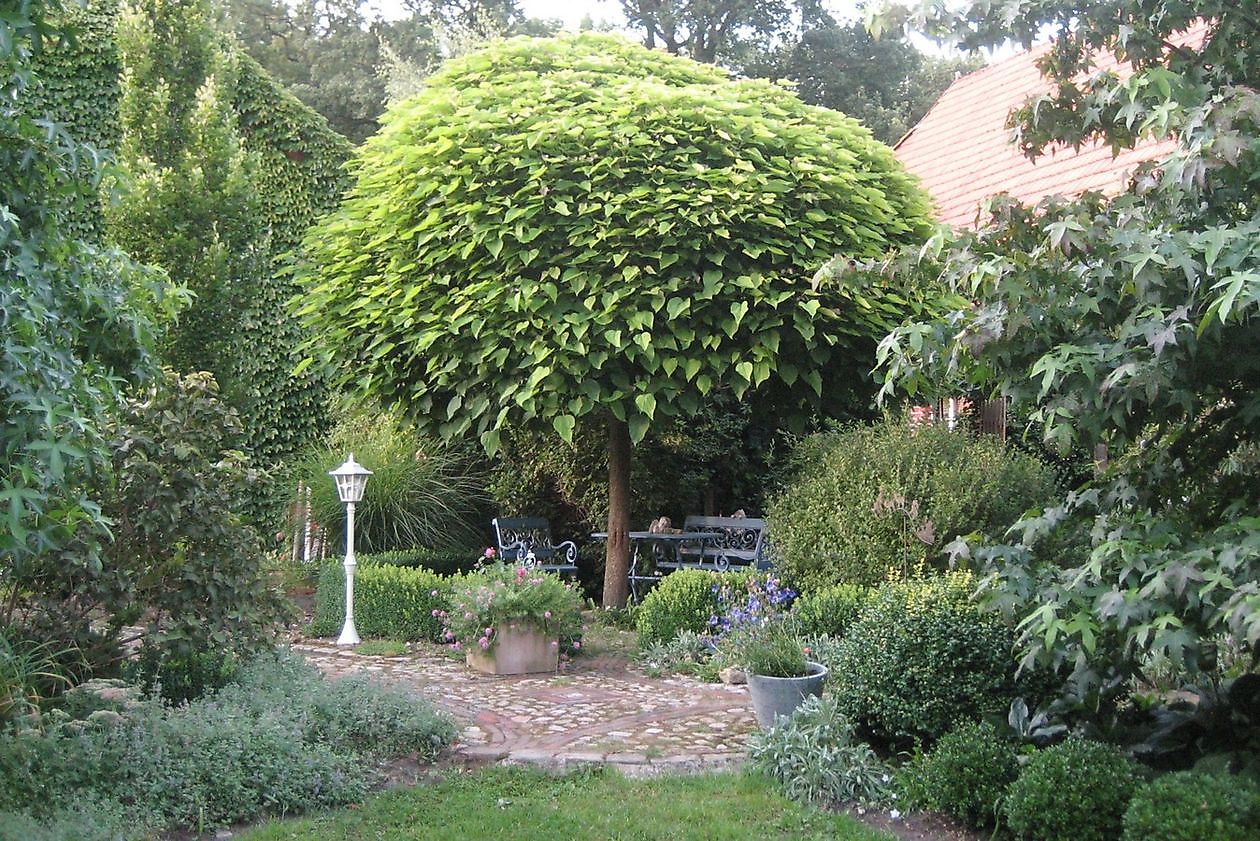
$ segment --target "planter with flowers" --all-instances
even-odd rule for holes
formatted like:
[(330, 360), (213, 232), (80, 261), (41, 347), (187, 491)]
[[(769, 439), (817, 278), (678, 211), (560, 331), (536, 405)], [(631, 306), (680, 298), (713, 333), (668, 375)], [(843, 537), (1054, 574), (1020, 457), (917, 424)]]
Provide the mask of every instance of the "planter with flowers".
[(450, 609), (446, 615), (446, 636), (453, 646), (465, 652), (468, 666), (492, 674), (521, 674), (556, 671), (562, 648), (575, 649), (580, 645), (582, 599), (574, 587), (555, 575), (527, 567), (492, 564), (454, 581)]
[(772, 727), (778, 717), (791, 715), (808, 697), (820, 696), (827, 673), (826, 666), (808, 659), (810, 651), (801, 638), (795, 619), (789, 608), (796, 594), (781, 586), (775, 576), (764, 578), (752, 577), (735, 593), (728, 586), (721, 595), (721, 600), (729, 606), (721, 623), (715, 643), (721, 661), (744, 669), (758, 725), (765, 729)]

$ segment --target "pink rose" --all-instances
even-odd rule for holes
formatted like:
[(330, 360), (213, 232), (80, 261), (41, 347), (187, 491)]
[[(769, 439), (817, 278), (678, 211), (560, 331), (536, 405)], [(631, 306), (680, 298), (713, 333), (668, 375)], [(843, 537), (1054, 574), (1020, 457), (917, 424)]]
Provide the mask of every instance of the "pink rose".
[(574, 641), (572, 644), (573, 648), (576, 650), (581, 648), (581, 643), (578, 641)]
[(553, 616), (550, 610), (546, 610), (548, 611), (544, 611), (544, 618), (549, 619)]

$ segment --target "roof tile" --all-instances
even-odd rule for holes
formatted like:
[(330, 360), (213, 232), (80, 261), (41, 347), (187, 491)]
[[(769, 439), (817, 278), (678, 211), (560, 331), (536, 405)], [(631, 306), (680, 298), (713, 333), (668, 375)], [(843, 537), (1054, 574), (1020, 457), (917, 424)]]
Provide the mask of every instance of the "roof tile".
[[(1085, 145), (1078, 151), (1061, 147), (1045, 153), (1034, 162), (1022, 155), (1006, 127), (1007, 117), (1030, 97), (1050, 91), (1050, 86), (1037, 69), (1036, 61), (1050, 49), (1049, 45), (1005, 59), (957, 79), (918, 124), (899, 141), (894, 150), (901, 163), (921, 180), (933, 200), (939, 220), (955, 228), (975, 226), (980, 205), (988, 198), (1003, 191), (1026, 203), (1033, 203), (1049, 195), (1075, 196), (1090, 190), (1108, 193), (1119, 192), (1140, 163), (1163, 156), (1175, 149), (1174, 141), (1147, 141), (1114, 156), (1106, 144)], [(1125, 74), (1128, 69), (1108, 53), (1098, 56), (1095, 66)], [(1207, 28), (1201, 24), (1182, 36), (1186, 42), (1202, 39)]]

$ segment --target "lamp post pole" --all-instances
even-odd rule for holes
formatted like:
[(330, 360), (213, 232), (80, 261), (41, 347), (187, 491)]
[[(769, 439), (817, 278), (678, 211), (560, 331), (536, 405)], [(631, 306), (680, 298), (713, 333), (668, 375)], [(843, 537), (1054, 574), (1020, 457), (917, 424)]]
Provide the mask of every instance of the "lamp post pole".
[(346, 609), (343, 627), (337, 642), (338, 645), (358, 645), (360, 641), (354, 622), (353, 607), (354, 585), (354, 577), (357, 565), (354, 550), (354, 525), (355, 503), (349, 501), (346, 505), (346, 553), (343, 565), (345, 573), (345, 603)]
[(353, 613), (354, 577), (357, 564), (354, 551), (354, 520), (356, 504), (362, 499), (364, 489), (368, 478), (373, 473), (354, 461), (353, 453), (350, 453), (345, 463), (328, 474), (334, 478), (340, 499), (346, 506), (346, 552), (343, 564), (345, 575), (345, 617), (342, 630), (337, 640), (337, 645), (357, 645), (361, 641), (355, 627)]

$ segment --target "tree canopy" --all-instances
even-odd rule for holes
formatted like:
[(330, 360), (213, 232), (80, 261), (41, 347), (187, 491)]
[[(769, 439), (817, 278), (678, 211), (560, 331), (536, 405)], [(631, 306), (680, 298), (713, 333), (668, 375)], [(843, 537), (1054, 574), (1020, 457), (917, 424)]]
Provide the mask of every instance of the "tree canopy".
[[(900, 268), (942, 279), (967, 303), (938, 321), (906, 324), (880, 346), (888, 389), (915, 391), (970, 383), (1029, 407), (1052, 445), (1107, 445), (1112, 457), (1105, 474), (1058, 505), (1023, 523), (1010, 544), (968, 550), (992, 564), (998, 602), (1022, 611), (1028, 657), (1071, 669), (1075, 698), (1096, 708), (1121, 691), (1155, 651), (1191, 673), (1215, 671), (1221, 638), (1234, 640), (1255, 655), (1260, 638), (1260, 345), (1260, 196), (1255, 189), (1260, 168), (1260, 55), (1255, 37), (1260, 27), (1248, 10), (1233, 2), (1130, 0), (1102, 5), (1064, 2), (976, 4), (956, 17), (920, 18), (920, 24), (975, 45), (1008, 36), (1027, 40), (1046, 23), (1056, 28), (1056, 42), (1043, 63), (1053, 92), (1027, 104), (1012, 121), (1027, 153), (1037, 155), (1054, 143), (1076, 144), (1099, 138), (1121, 148), (1148, 137), (1175, 137), (1178, 150), (1139, 172), (1129, 190), (1114, 198), (1051, 199), (1031, 208), (999, 198), (985, 227), (908, 259)], [(1046, 535), (1074, 528), (1087, 549), (1064, 557), (1046, 558)], [(1130, 73), (1088, 73), (1100, 47), (1116, 53)], [(1056, 559), (1064, 568), (1036, 563)]]
[(839, 22), (824, 12), (805, 16), (799, 31), (776, 40), (769, 49), (741, 50), (731, 61), (744, 75), (757, 78), (786, 79), (796, 82), (798, 95), (807, 103), (833, 109), (862, 121), (880, 141), (893, 145), (923, 117), (957, 75), (977, 69), (985, 63), (978, 57), (936, 57), (925, 55), (906, 38), (887, 33), (877, 39), (859, 22)]
[(715, 389), (768, 404), (789, 423), (818, 408), (841, 412), (870, 398), (866, 373), (875, 335), (899, 319), (908, 301), (889, 291), (812, 277), (819, 264), (835, 253), (867, 258), (926, 235), (927, 200), (884, 147), (849, 117), (803, 104), (788, 91), (763, 81), (731, 82), (716, 68), (656, 53), (611, 36), (580, 35), (548, 39), (513, 39), (448, 64), (420, 95), (388, 112), (382, 133), (366, 142), (353, 166), (357, 182), (340, 210), (310, 232), (301, 313), (324, 336), (313, 358), (341, 364), (342, 378), (407, 409), (446, 439), (475, 434), (490, 453), (497, 449), (502, 424), (547, 424), (568, 440), (579, 418), (610, 416), (612, 435), (628, 449), (661, 416), (690, 416)]

